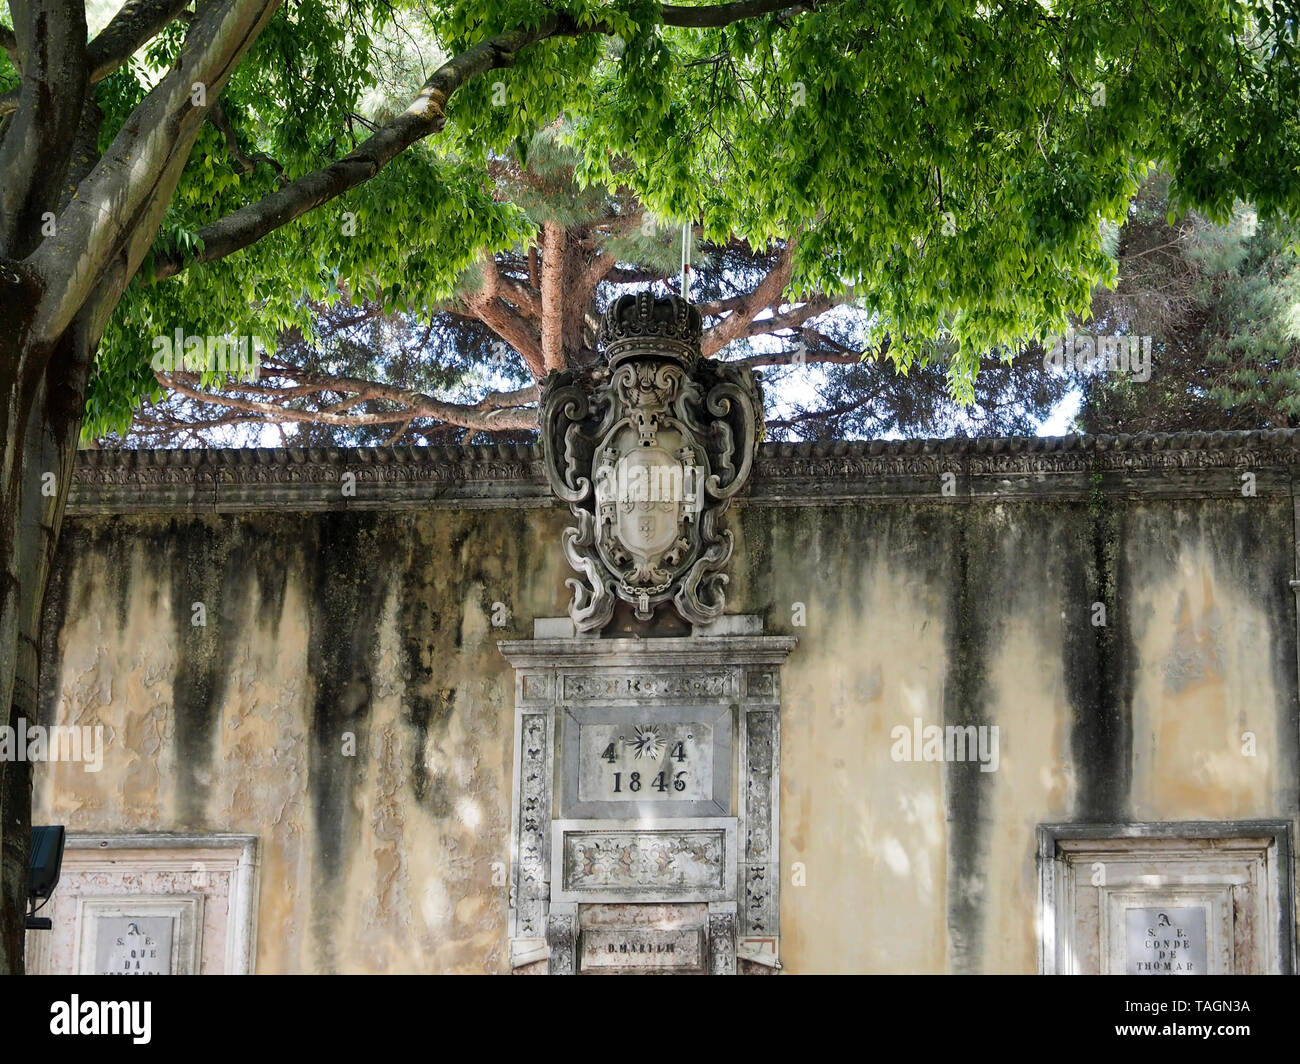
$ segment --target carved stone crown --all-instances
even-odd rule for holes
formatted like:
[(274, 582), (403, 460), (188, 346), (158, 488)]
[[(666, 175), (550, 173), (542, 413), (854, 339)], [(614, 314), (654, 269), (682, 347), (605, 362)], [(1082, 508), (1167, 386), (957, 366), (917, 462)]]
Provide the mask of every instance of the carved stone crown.
[(603, 320), (600, 336), (610, 368), (631, 357), (659, 357), (675, 361), (689, 368), (699, 359), (702, 322), (700, 312), (693, 306), (676, 295), (657, 299), (650, 291), (621, 296), (610, 306)]
[(700, 357), (701, 314), (683, 299), (643, 293), (619, 297), (607, 312), (601, 331), (609, 372), (589, 377), (574, 369), (553, 372), (546, 378), (539, 416), (546, 477), (555, 495), (567, 503), (578, 524), (562, 533), (565, 556), (580, 578), (567, 581), (574, 593), (569, 612), (579, 632), (600, 631), (610, 623), (618, 602), (629, 604), (637, 621), (650, 622), (659, 606), (671, 602), (681, 618), (693, 624), (708, 624), (721, 615), (734, 536), (720, 524), (725, 510), (748, 479), (762, 418), (761, 392), (750, 369)]

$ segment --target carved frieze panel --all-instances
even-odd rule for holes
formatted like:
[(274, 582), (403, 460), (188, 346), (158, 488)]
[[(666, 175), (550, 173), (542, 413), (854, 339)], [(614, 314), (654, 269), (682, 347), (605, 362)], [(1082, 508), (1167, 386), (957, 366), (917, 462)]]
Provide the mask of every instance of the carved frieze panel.
[(520, 674), (519, 696), (522, 702), (533, 704), (548, 704), (554, 701), (554, 678), (551, 672), (543, 672), (527, 671)]
[(699, 670), (649, 673), (634, 670), (566, 672), (563, 677), (562, 702), (625, 700), (639, 702), (645, 699), (729, 698), (738, 696), (738, 679), (735, 670)]
[(559, 863), (559, 882), (552, 886), (555, 901), (707, 901), (727, 899), (736, 878), (736, 826), (733, 818), (658, 821), (654, 828), (643, 827), (641, 821), (555, 821), (553, 847)]

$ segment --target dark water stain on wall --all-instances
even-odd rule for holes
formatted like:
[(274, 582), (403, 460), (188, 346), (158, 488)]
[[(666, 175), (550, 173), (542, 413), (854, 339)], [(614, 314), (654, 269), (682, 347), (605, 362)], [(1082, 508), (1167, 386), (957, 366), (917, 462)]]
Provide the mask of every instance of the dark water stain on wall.
[[(402, 660), (404, 720), (413, 733), (406, 748), (410, 750), (410, 785), (416, 801), (422, 804), (429, 793), (430, 776), (426, 756), (431, 723), (435, 721), (438, 698), (438, 677), (435, 673), (435, 662), (448, 660), (443, 643), (449, 637), (443, 626), (443, 614), (448, 612), (447, 591), (459, 578), (459, 568), (446, 566), (445, 559), (422, 539), (418, 525), (408, 518), (399, 523), (401, 537), (406, 546), (404, 576), (399, 592), (399, 632)], [(443, 515), (434, 514), (428, 519), (435, 522)]]
[[(336, 971), (339, 917), (369, 903), (355, 885), (374, 858), (362, 846), (357, 790), (368, 776), (368, 736), (381, 614), (390, 592), (397, 601), (402, 750), (411, 752), (402, 781), (402, 816), (447, 817), (460, 790), (428, 768), (424, 752), (447, 735), (454, 714), (475, 713), (476, 728), (494, 725), (478, 702), (497, 669), (504, 694), (499, 757), (507, 784), (493, 815), (509, 820), (510, 677), (494, 646), (497, 638), (527, 638), (532, 617), (562, 614), (568, 598), (557, 544), (567, 513), (516, 510), (476, 511), (245, 514), (237, 517), (89, 518), (68, 522), (47, 598), (41, 712), (44, 720), (56, 712), (60, 672), (58, 630), (76, 614), (102, 610), (106, 630), (140, 606), (140, 559), (165, 568), (175, 628), (176, 820), (157, 828), (221, 830), (228, 825), (202, 823), (208, 810), (221, 711), (249, 625), (261, 619), (279, 626), (289, 582), (302, 594), (309, 627), (310, 745), (306, 799), (312, 811), (312, 878), (297, 887), (308, 900), (316, 971)], [(890, 630), (890, 616), (867, 615), (870, 571), (900, 572), (935, 623), (946, 622), (948, 645), (930, 667), (944, 671), (944, 703), (925, 712), (925, 724), (998, 724), (989, 680), (1007, 623), (1045, 595), (1062, 612), (1060, 657), (1065, 683), (1076, 820), (1111, 821), (1130, 818), (1136, 640), (1150, 618), (1134, 616), (1133, 598), (1177, 576), (1180, 552), (1195, 547), (1209, 557), (1215, 588), (1230, 586), (1258, 606), (1279, 705), (1261, 707), (1278, 747), (1280, 811), (1295, 810), (1297, 761), (1295, 599), (1286, 583), (1294, 555), (1289, 501), (1107, 499), (994, 507), (911, 502), (790, 507), (740, 506), (727, 517), (738, 537), (726, 612), (763, 612), (767, 631), (794, 634), (810, 660), (825, 664), (824, 698), (835, 697), (836, 669), (858, 682), (849, 660), (823, 657), (818, 640), (868, 641)], [(973, 972), (997, 964), (998, 944), (985, 941), (992, 908), (1004, 902), (981, 891), (991, 864), (1004, 861), (1005, 822), (993, 833), (995, 773), (980, 773), (978, 762), (944, 765), (947, 930), (950, 969)], [(791, 781), (811, 795), (811, 818), (853, 817), (854, 806), (821, 776)], [(464, 603), (489, 615), (496, 599), (508, 604), (510, 621), (502, 630), (465, 624)], [(861, 685), (845, 694), (844, 713), (867, 712)], [(207, 628), (191, 626), (193, 601), (207, 603)], [(877, 808), (882, 832), (900, 823), (893, 808)], [(1022, 833), (1027, 875), (1032, 876), (1032, 829)], [(803, 602), (810, 626), (793, 626), (791, 605)], [(1106, 626), (1091, 624), (1094, 601), (1107, 605)], [(342, 756), (345, 732), (356, 735), (356, 757)], [(498, 749), (479, 732), (473, 754)], [(786, 706), (790, 737), (804, 722)], [(1041, 643), (1056, 665), (1055, 633)], [(797, 804), (786, 821), (793, 832), (802, 814)], [(900, 920), (922, 912), (901, 906)]]
[(1275, 741), (1282, 754), (1277, 760), (1283, 809), (1300, 810), (1300, 691), (1297, 678), (1296, 615), (1298, 599), (1289, 582), (1293, 579), (1294, 521), (1292, 500), (1284, 498), (1279, 500), (1239, 499), (1209, 502), (1198, 510), (1199, 531), (1223, 571), (1219, 579), (1244, 590), (1248, 600), (1256, 604), (1266, 619), (1267, 653), (1273, 688), (1286, 702), (1278, 707)]
[(38, 681), (38, 708), (39, 723), (47, 727), (59, 722), (58, 708), (63, 667), (60, 634), (67, 616), (73, 587), (78, 588), (83, 613), (88, 607), (88, 589), (78, 560), (88, 558), (86, 529), (77, 527), (73, 532), (63, 532), (58, 556), (51, 567), (43, 606)]
[[(369, 719), (373, 694), (372, 663), (377, 646), (382, 610), (390, 580), (403, 578), (392, 570), (391, 518), (370, 513), (328, 513), (300, 523), (294, 533), (308, 542), (307, 586), (310, 603), (307, 672), (314, 682), (310, 731), (309, 790), (314, 819), (314, 877), (312, 895), (312, 927), (318, 972), (336, 971), (333, 928), (342, 896), (350, 849), (360, 830), (353, 794), (366, 777)], [(347, 756), (343, 745), (350, 734), (354, 743), (354, 756)]]
[(1061, 546), (1065, 592), (1062, 655), (1066, 691), (1072, 715), (1070, 743), (1076, 775), (1075, 820), (1084, 822), (1116, 823), (1130, 818), (1132, 770), (1133, 615), (1133, 568), (1135, 551), (1149, 550), (1149, 545), (1134, 542), (1132, 517), (1119, 511), (1113, 500), (1098, 492), (1084, 510), (1075, 506), (1076, 517), (1069, 522), (1069, 536)]
[(286, 592), (290, 575), (301, 571), (302, 559), (300, 550), (302, 539), (300, 535), (285, 536), (283, 521), (268, 520), (264, 515), (255, 515), (244, 519), (243, 542), (255, 548), (241, 551), (244, 565), (251, 567), (256, 579), (259, 597), (256, 607), (258, 622), (269, 626), (272, 640), (277, 640), (284, 609)]
[[(946, 728), (990, 727), (998, 723), (990, 718), (986, 677), (990, 650), (996, 646), (1005, 617), (1008, 596), (1004, 572), (999, 571), (999, 537), (1006, 531), (970, 506), (949, 508), (949, 526), (941, 538), (948, 563), (942, 582), (949, 590), (946, 630), (947, 661), (941, 723)], [(957, 974), (975, 974), (983, 968), (987, 865), (987, 827), (994, 774), (981, 771), (979, 760), (946, 760), (944, 767), (946, 818), (948, 826), (946, 892), (949, 968)]]
[(238, 536), (238, 530), (222, 529), (218, 520), (173, 519), (160, 527), (151, 527), (146, 546), (147, 556), (168, 566), (175, 653), (172, 676), (172, 710), (177, 771), (174, 790), (179, 827), (198, 829), (205, 826), (218, 737), (213, 733), (220, 718), (220, 705), (230, 656), (238, 639), (230, 608), (230, 597), (239, 592), (230, 583), (225, 563), (229, 549), (228, 535)]
[[(453, 815), (452, 793), (447, 780), (430, 773), (424, 756), (428, 743), (445, 741), (456, 708), (473, 711), (444, 667), (463, 655), (486, 654), (489, 669), (503, 664), (494, 644), (499, 639), (525, 637), (529, 624), (520, 616), (525, 592), (539, 569), (530, 556), (532, 514), (523, 510), (497, 510), (487, 514), (460, 514), (434, 510), (404, 532), (414, 551), (401, 591), (401, 633), (404, 667), (406, 720), (413, 730), (411, 784), (416, 799), (432, 817), (439, 819)], [(465, 637), (465, 604), (477, 594), (477, 608), (490, 624), (483, 644), (467, 645)]]

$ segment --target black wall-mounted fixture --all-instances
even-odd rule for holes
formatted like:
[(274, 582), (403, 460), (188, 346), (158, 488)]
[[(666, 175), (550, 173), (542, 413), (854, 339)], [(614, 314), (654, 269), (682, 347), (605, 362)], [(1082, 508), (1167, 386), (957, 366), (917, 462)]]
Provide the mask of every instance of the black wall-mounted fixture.
[[(52, 920), (38, 917), (34, 914), (47, 903), (59, 880), (65, 840), (65, 828), (61, 826), (32, 826), (29, 868), (29, 886), (28, 890), (30, 910), (25, 919), (25, 928), (31, 930), (52, 930)], [(34, 905), (37, 900), (41, 900), (41, 906)]]

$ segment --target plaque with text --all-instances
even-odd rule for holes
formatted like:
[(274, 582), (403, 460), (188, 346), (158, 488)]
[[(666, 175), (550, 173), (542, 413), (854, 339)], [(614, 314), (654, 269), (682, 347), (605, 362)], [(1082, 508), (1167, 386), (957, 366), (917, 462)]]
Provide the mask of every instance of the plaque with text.
[(612, 818), (641, 817), (717, 816), (730, 814), (733, 712), (731, 707), (607, 707), (571, 706), (564, 709), (562, 734), (563, 816)]
[(702, 929), (661, 929), (631, 928), (627, 929), (584, 930), (580, 937), (580, 969), (585, 970), (606, 969), (681, 970), (702, 970), (704, 957)]
[(578, 725), (579, 759), (578, 797), (580, 801), (645, 800), (649, 801), (708, 800), (712, 795), (712, 775), (713, 725), (702, 720), (677, 722), (649, 721), (642, 723), (601, 723)]
[(1176, 908), (1130, 908), (1125, 911), (1125, 927), (1127, 958), (1126, 975), (1208, 975), (1206, 909), (1198, 907)]
[(146, 975), (171, 974), (172, 941), (175, 919), (169, 916), (125, 917), (100, 917), (96, 929), (96, 973), (107, 975)]

